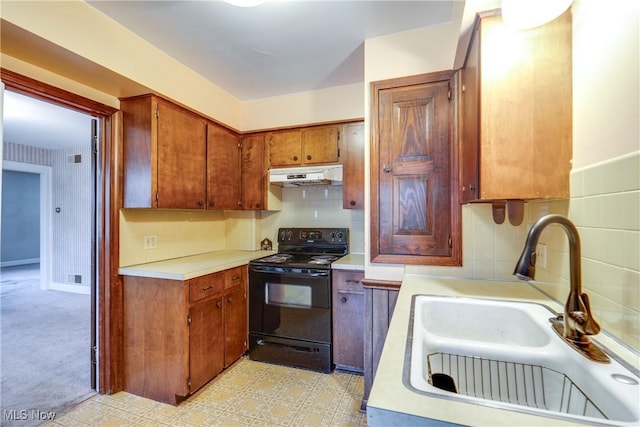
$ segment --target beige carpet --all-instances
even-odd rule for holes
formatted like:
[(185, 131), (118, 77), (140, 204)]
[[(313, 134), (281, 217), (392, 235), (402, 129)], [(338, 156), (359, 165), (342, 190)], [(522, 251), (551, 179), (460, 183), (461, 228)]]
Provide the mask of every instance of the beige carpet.
[(39, 290), (39, 264), (26, 266), (7, 267), (0, 270), (0, 374), (1, 378), (0, 401), (0, 426), (25, 426), (39, 425), (50, 412), (59, 414), (67, 407), (93, 394), (90, 385), (90, 296), (64, 292)]

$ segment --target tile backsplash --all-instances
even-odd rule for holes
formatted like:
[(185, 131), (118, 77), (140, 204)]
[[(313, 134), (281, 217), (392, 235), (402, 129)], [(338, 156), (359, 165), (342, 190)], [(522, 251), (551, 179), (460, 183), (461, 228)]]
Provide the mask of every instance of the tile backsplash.
[[(583, 289), (591, 296), (592, 312), (602, 327), (635, 348), (640, 350), (640, 150), (633, 153), (573, 171), (571, 175), (571, 195), (569, 216), (578, 228), (582, 244), (582, 267)], [(568, 271), (565, 267), (549, 271), (551, 275), (568, 281)], [(562, 254), (567, 258), (566, 243)]]
[(275, 212), (261, 212), (262, 223), (261, 227), (265, 237), (272, 239), (275, 246), (278, 227), (331, 227), (350, 228), (350, 253), (364, 253), (364, 210), (343, 209), (342, 194), (342, 186), (320, 185), (299, 187), (284, 187), (282, 193), (282, 210)]

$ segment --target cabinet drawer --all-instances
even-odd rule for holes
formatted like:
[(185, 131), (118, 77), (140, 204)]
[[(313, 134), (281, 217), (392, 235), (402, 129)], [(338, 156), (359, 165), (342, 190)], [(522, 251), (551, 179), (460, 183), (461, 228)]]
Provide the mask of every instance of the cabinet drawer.
[(224, 289), (228, 289), (235, 286), (242, 285), (246, 282), (246, 278), (247, 274), (245, 266), (238, 266), (240, 267), (233, 268), (225, 271)]
[(361, 281), (364, 277), (364, 271), (340, 270), (333, 270), (333, 284), (334, 288), (344, 290), (356, 291), (364, 292), (363, 285)]
[(194, 302), (222, 291), (224, 288), (224, 272), (220, 272), (199, 277), (189, 280), (189, 298), (190, 302)]

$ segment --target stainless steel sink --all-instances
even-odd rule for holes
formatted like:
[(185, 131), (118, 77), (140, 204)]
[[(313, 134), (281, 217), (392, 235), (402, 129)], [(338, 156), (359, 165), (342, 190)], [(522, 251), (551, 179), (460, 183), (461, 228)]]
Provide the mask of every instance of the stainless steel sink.
[(586, 424), (603, 425), (638, 425), (640, 421), (640, 375), (635, 369), (622, 363), (615, 354), (607, 351), (612, 361), (607, 364), (591, 361), (564, 343), (552, 328), (549, 318), (557, 316), (555, 312), (545, 306), (533, 303), (473, 298), (415, 295), (413, 299), (404, 370), (404, 385), (416, 392), (481, 405), (488, 405)]

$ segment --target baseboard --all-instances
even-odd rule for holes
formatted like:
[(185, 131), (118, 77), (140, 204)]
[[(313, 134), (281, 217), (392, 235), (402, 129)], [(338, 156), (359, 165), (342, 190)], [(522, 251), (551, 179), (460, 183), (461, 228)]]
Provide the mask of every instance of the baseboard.
[(29, 259), (25, 259), (10, 261), (6, 261), (0, 262), (0, 267), (6, 267), (31, 264), (40, 263), (40, 258), (33, 258)]
[(53, 290), (66, 292), (83, 294), (90, 295), (90, 288), (87, 286), (81, 286), (61, 283), (51, 282), (49, 285), (49, 290)]

